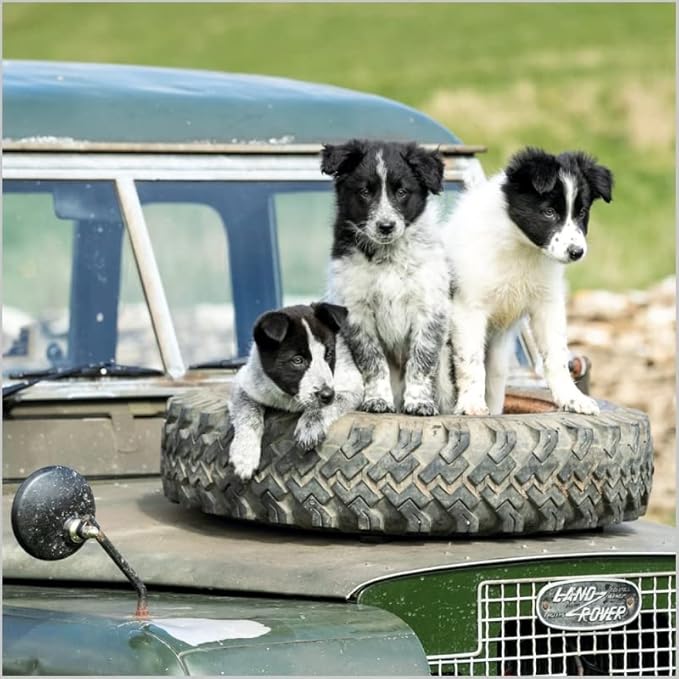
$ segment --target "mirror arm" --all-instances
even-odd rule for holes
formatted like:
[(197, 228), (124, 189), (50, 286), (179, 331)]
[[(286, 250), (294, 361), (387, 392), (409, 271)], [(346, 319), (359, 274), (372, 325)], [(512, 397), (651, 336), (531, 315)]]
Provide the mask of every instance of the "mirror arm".
[(137, 592), (138, 598), (137, 603), (136, 618), (149, 618), (147, 588), (134, 570), (107, 537), (93, 517), (86, 518), (74, 518), (67, 521), (64, 527), (71, 540), (76, 543), (92, 538), (96, 539), (102, 547), (132, 584)]

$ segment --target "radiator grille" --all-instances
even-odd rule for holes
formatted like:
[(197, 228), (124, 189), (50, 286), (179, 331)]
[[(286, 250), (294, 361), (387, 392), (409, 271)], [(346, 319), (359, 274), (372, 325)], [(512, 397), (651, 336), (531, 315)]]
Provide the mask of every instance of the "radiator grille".
[(614, 575), (637, 584), (642, 594), (641, 613), (637, 619), (619, 628), (582, 631), (560, 631), (545, 626), (534, 614), (536, 595), (545, 584), (557, 582), (559, 578), (483, 581), (478, 588), (478, 648), (472, 653), (439, 654), (427, 656), (433, 675), (476, 676), (581, 676), (585, 675), (638, 676), (675, 675), (676, 636), (675, 613), (676, 598), (675, 575), (669, 573)]

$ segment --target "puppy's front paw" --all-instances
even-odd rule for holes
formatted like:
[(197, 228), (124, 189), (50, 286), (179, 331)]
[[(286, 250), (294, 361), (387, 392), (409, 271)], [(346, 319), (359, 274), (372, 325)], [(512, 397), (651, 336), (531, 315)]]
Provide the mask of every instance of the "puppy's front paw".
[(235, 436), (230, 447), (230, 461), (234, 468), (235, 474), (243, 481), (249, 480), (254, 474), (259, 464), (261, 455), (261, 449), (246, 439), (238, 439)]
[(483, 416), (491, 415), (489, 409), (483, 399), (467, 398), (460, 396), (457, 401), (454, 410), (454, 415)]
[(361, 405), (361, 410), (372, 413), (395, 413), (396, 411), (393, 403), (390, 403), (384, 399), (380, 398), (366, 398)]
[(558, 401), (559, 404), (562, 409), (569, 412), (591, 415), (598, 415), (600, 411), (599, 407), (596, 401), (578, 391), (578, 392), (565, 399)]
[(298, 420), (294, 434), (297, 445), (305, 451), (310, 451), (320, 445), (325, 439), (327, 435), (327, 430), (322, 418), (319, 414), (306, 412), (302, 414)]
[(403, 407), (403, 413), (408, 415), (421, 416), (434, 416), (439, 414), (439, 410), (434, 402), (429, 400), (422, 400), (420, 401), (405, 401)]

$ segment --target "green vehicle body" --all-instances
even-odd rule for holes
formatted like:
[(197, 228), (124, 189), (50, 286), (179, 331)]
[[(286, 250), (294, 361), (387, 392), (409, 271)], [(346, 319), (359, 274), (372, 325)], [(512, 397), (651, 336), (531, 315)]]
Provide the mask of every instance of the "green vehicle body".
[[(530, 592), (552, 581), (615, 576), (639, 583), (643, 610), (655, 611), (655, 647), (675, 646), (675, 539), (673, 530), (641, 520), (599, 531), (513, 538), (387, 539), (276, 529), (190, 512), (164, 499), (158, 472), (161, 428), (168, 396), (198, 386), (225, 387), (233, 377), (233, 370), (177, 369), (172, 347), (161, 341), (165, 320), (146, 290), (163, 365), (163, 375), (141, 379), (97, 380), (74, 379), (34, 385), (3, 411), (3, 670), (4, 674), (423, 675), (431, 673), (502, 674), (508, 670), (497, 656), (507, 651), (512, 620), (532, 614)], [(482, 177), (476, 151), (429, 117), (401, 104), (370, 95), (281, 79), (135, 67), (7, 62), (4, 75), (4, 144), (9, 178), (68, 176), (73, 167), (80, 178), (91, 167), (119, 182), (118, 167), (180, 174), (188, 166), (197, 178), (213, 162), (226, 174), (231, 162), (285, 178), (286, 172), (313, 173), (320, 144), (358, 137), (412, 140), (442, 147), (449, 180), (465, 183)], [(99, 545), (89, 542), (65, 561), (37, 561), (22, 551), (11, 530), (10, 511), (19, 482), (34, 470), (51, 463), (72, 466), (90, 479), (97, 507), (97, 521), (149, 588), (149, 619), (134, 618), (135, 593)], [(648, 660), (642, 648), (637, 663), (676, 668), (672, 652)], [(546, 670), (564, 671), (557, 658)], [(136, 256), (140, 269), (149, 263)]]
[[(11, 610), (5, 635), (5, 647), (12, 650), (4, 662), (4, 672), (10, 674), (86, 674), (178, 675), (365, 674), (413, 675), (427, 673), (427, 662), (419, 640), (412, 630), (395, 615), (368, 605), (210, 595), (165, 593), (151, 596), (151, 620), (137, 620), (130, 613), (130, 593), (103, 589), (87, 595), (82, 589), (51, 589), (48, 602), (36, 588), (18, 586), (7, 589), (4, 605)], [(183, 626), (186, 619), (193, 619), (190, 632)]]

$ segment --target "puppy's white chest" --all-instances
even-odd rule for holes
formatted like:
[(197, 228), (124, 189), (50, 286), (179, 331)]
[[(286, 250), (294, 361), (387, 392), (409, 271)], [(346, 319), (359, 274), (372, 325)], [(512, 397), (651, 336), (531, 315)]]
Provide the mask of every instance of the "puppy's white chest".
[(354, 308), (365, 307), (365, 312), (373, 315), (380, 334), (388, 341), (397, 341), (399, 336), (407, 334), (413, 308), (423, 293), (423, 288), (418, 271), (414, 270), (405, 263), (381, 263), (359, 266), (360, 273), (357, 277), (355, 291), (356, 296)]
[(499, 276), (494, 287), (488, 294), (486, 301), (490, 309), (489, 320), (490, 324), (498, 328), (507, 328), (520, 318), (545, 294), (546, 282), (540, 272), (529, 268), (519, 268), (507, 271), (505, 276)]
[(507, 282), (497, 287), (493, 294), (494, 299), (489, 299), (491, 308), (490, 323), (499, 328), (505, 328), (512, 324), (526, 312), (529, 302), (533, 297), (533, 291), (531, 286), (526, 282), (513, 281)]
[(444, 259), (424, 262), (408, 257), (398, 258), (388, 261), (370, 261), (359, 254), (344, 261), (336, 273), (340, 279), (337, 286), (342, 302), (348, 306), (355, 322), (374, 327), (387, 350), (397, 353), (402, 352), (408, 339), (413, 321), (429, 306), (445, 301), (447, 286), (447, 272)]
[(375, 275), (372, 284), (366, 287), (367, 299), (376, 311), (384, 309), (384, 305), (401, 308), (406, 307), (416, 298), (421, 296), (423, 288), (420, 273), (416, 268), (405, 263), (381, 265), (375, 266)]

